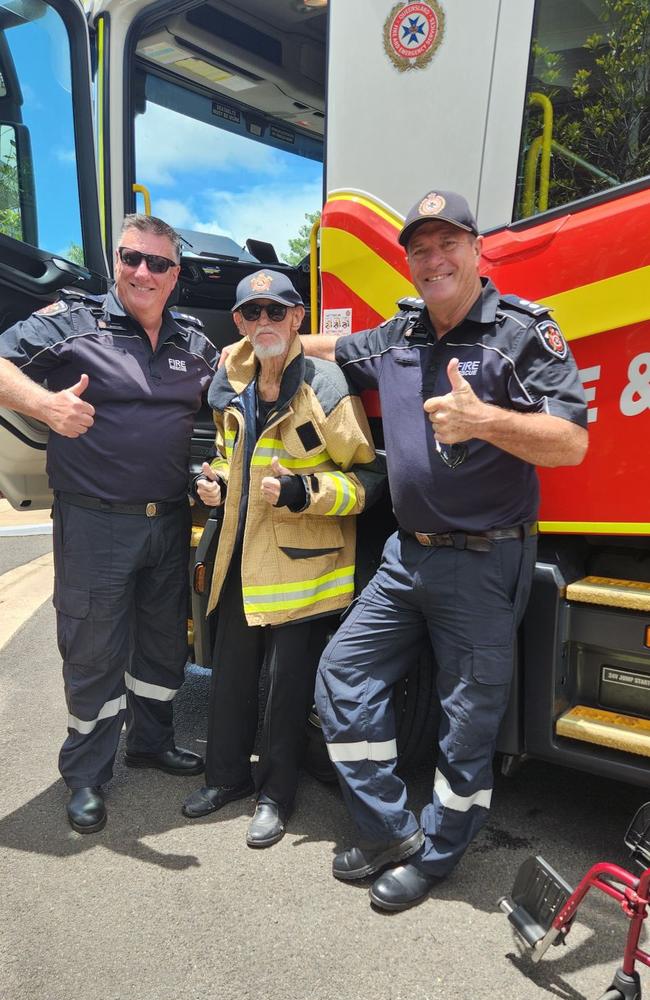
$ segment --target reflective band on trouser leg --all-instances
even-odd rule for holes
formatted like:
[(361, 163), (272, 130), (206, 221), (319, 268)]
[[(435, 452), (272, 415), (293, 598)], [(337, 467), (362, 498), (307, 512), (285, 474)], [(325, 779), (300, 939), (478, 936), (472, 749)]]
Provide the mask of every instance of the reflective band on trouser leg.
[(330, 758), (333, 762), (374, 761), (385, 761), (397, 758), (397, 748), (396, 739), (372, 743), (364, 741), (352, 743), (328, 743), (327, 748)]
[(178, 689), (169, 688), (149, 683), (135, 678), (126, 671), (124, 676), (126, 688), (134, 694), (138, 696), (152, 699), (164, 702), (171, 701), (175, 696)]
[(469, 796), (462, 796), (454, 793), (449, 783), (441, 771), (437, 769), (435, 777), (434, 791), (444, 808), (460, 812), (468, 812), (474, 805), (489, 809), (491, 804), (492, 788), (480, 790)]
[(71, 714), (68, 715), (68, 727), (77, 731), (78, 733), (86, 735), (92, 732), (100, 721), (106, 719), (114, 717), (122, 710), (126, 709), (126, 696), (122, 695), (105, 703), (100, 710), (97, 716), (91, 720), (82, 720)]
[[(436, 771), (432, 802), (424, 808), (421, 814), (421, 826), (425, 833), (425, 844), (417, 862), (429, 873), (440, 878), (448, 875), (459, 861), (470, 843), (486, 822), (492, 795), (492, 788), (477, 788), (477, 778), (471, 781), (459, 773), (459, 769), (452, 765), (456, 780), (467, 788), (473, 787), (474, 791), (461, 794), (453, 788), (439, 766)], [(475, 768), (479, 780), (491, 780), (491, 769), (488, 758), (486, 773), (486, 763), (478, 761), (465, 761), (465, 767), (470, 771)]]
[(356, 488), (352, 480), (344, 472), (331, 472), (324, 475), (324, 479), (326, 487), (331, 484), (335, 492), (335, 500), (330, 510), (325, 512), (327, 516), (346, 515), (349, 511), (353, 509), (357, 501), (357, 495)]
[(342, 594), (354, 594), (354, 565), (340, 568), (315, 579), (290, 583), (255, 586), (247, 586), (243, 588), (244, 605), (245, 611), (252, 613), (268, 612), (295, 609), (312, 606)]

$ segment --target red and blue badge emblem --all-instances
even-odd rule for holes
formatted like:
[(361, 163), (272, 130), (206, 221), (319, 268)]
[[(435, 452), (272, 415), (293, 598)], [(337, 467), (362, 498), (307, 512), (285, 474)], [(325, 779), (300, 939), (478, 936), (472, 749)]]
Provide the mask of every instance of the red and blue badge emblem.
[(444, 28), (444, 13), (437, 0), (429, 0), (425, 2), (399, 3), (392, 8), (384, 25), (384, 45), (386, 53), (399, 71), (415, 68), (422, 68), (428, 64), (441, 42)]
[(546, 351), (552, 355), (562, 360), (566, 359), (568, 352), (568, 346), (559, 328), (555, 322), (551, 320), (545, 320), (536, 324), (535, 329), (542, 344)]

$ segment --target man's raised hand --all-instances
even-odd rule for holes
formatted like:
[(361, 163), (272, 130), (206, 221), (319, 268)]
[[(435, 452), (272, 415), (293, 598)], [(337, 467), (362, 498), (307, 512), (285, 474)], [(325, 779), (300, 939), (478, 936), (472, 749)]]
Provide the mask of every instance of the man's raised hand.
[(436, 438), (440, 443), (449, 445), (466, 441), (474, 437), (480, 437), (479, 426), (486, 418), (487, 405), (477, 397), (469, 382), (460, 374), (458, 358), (452, 358), (446, 368), (452, 391), (442, 396), (431, 397), (424, 402), (424, 409), (428, 415)]
[(262, 479), (261, 486), (261, 492), (264, 499), (270, 504), (275, 506), (280, 496), (281, 487), (280, 476), (292, 475), (290, 470), (281, 465), (277, 456), (273, 456), (271, 466), (272, 476), (267, 476)]
[(221, 487), (217, 474), (207, 462), (202, 463), (201, 477), (196, 480), (196, 489), (199, 496), (203, 503), (207, 506), (219, 506), (223, 503)]
[(90, 380), (86, 374), (82, 374), (78, 382), (69, 388), (49, 394), (44, 408), (43, 417), (50, 428), (62, 436), (73, 438), (85, 433), (93, 426), (95, 410), (93, 406), (81, 398), (88, 386)]

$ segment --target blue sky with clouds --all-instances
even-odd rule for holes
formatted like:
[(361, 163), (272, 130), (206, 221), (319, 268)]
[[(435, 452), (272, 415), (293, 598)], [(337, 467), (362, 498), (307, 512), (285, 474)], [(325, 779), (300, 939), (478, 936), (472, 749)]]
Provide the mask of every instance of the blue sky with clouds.
[(281, 259), (290, 239), (297, 235), (306, 213), (320, 210), (322, 202), (322, 163), (281, 150), (185, 116), (149, 101), (145, 113), (136, 119), (136, 179), (148, 187), (152, 196), (152, 211), (174, 226), (229, 236), (241, 247), (248, 237), (273, 243)]

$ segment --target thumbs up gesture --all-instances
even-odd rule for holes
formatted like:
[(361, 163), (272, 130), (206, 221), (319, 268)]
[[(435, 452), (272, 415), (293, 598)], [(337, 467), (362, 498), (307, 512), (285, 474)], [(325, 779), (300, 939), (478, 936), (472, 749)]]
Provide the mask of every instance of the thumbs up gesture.
[(424, 409), (428, 414), (437, 442), (449, 445), (465, 441), (473, 437), (480, 437), (479, 425), (485, 419), (488, 406), (477, 397), (468, 381), (460, 374), (458, 358), (452, 358), (446, 368), (452, 391), (442, 396), (431, 397), (424, 402)]
[(85, 433), (93, 426), (95, 410), (93, 406), (81, 398), (90, 383), (87, 374), (82, 374), (78, 382), (69, 388), (55, 393), (50, 393), (43, 409), (43, 418), (51, 429), (63, 436), (73, 438)]
[(281, 464), (277, 456), (273, 456), (271, 466), (272, 476), (267, 476), (262, 479), (261, 486), (261, 492), (264, 499), (270, 504), (275, 506), (280, 496), (281, 486), (280, 477), (293, 474)]
[(196, 489), (200, 498), (206, 506), (220, 506), (223, 502), (221, 487), (217, 474), (207, 462), (202, 463), (201, 475), (196, 481)]

